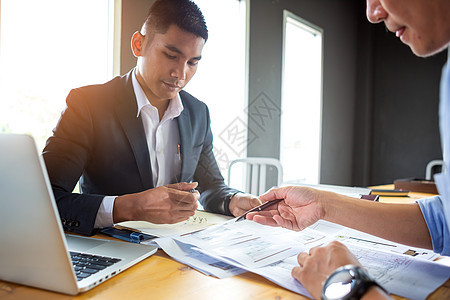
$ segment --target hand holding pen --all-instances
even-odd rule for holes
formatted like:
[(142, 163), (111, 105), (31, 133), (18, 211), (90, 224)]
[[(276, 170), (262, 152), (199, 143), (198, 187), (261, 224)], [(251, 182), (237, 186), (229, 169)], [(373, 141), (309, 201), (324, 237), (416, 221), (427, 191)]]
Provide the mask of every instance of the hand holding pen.
[(235, 221), (236, 222), (246, 219), (247, 215), (250, 213), (254, 212), (258, 212), (262, 211), (267, 208), (278, 203), (279, 202), (283, 200), (284, 199), (277, 199), (269, 201), (268, 201), (264, 203), (249, 210), (237, 218)]
[(189, 192), (197, 187), (197, 182), (192, 183), (180, 182), (181, 183), (168, 184), (136, 193), (123, 195), (117, 197), (114, 203), (113, 217), (114, 223), (125, 221), (146, 221), (157, 224), (169, 224), (181, 222), (187, 219), (194, 214), (198, 207), (198, 201), (200, 197), (199, 191)]
[(288, 186), (280, 188), (274, 188), (260, 196), (261, 201), (265, 201), (267, 204), (264, 209), (255, 210), (246, 214), (245, 218), (256, 222), (265, 225), (288, 228), (292, 230), (299, 231), (313, 224), (323, 217), (324, 212), (322, 200), (333, 195), (326, 194), (326, 192), (307, 187), (295, 186)]

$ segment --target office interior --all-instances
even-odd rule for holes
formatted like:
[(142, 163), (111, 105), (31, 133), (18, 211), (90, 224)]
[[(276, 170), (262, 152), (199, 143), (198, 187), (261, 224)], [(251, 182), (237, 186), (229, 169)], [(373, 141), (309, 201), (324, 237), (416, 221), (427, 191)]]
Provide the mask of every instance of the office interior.
[[(320, 171), (320, 183), (353, 186), (368, 186), (391, 183), (398, 178), (424, 178), (426, 165), (429, 161), (442, 158), (438, 120), (439, 85), (441, 70), (447, 58), (447, 52), (427, 58), (418, 58), (391, 33), (386, 30), (383, 24), (371, 25), (365, 17), (365, 0), (233, 0), (246, 2), (247, 10), (247, 84), (246, 101), (251, 102), (262, 93), (279, 106), (282, 98), (282, 74), (283, 12), (287, 10), (323, 29), (323, 60), (322, 129)], [(116, 74), (126, 74), (136, 63), (130, 49), (130, 36), (140, 27), (153, 0), (114, 0), (116, 7), (116, 16), (120, 21), (120, 55), (115, 59)], [(248, 130), (256, 133), (259, 138), (248, 144), (246, 156), (280, 158), (280, 118), (271, 120), (263, 130), (249, 117)], [(275, 183), (276, 174), (271, 174), (272, 178), (267, 183), (268, 188)], [(217, 88), (227, 90), (226, 80)]]
[[(283, 10), (287, 10), (321, 27), (324, 33), (322, 132), (320, 183), (354, 186), (366, 186), (392, 183), (396, 178), (424, 178), (426, 165), (429, 161), (442, 158), (438, 120), (439, 85), (441, 70), (447, 58), (447, 52), (428, 58), (418, 58), (381, 24), (371, 25), (365, 17), (365, 1), (345, 0), (247, 0), (248, 86), (248, 102), (263, 92), (274, 102), (281, 100), (282, 30)], [(122, 0), (122, 31), (121, 74), (127, 71), (136, 63), (128, 47), (128, 38), (140, 24), (151, 2), (147, 0)], [(261, 137), (248, 145), (247, 156), (266, 157), (279, 157), (280, 141), (280, 125), (278, 119), (266, 126), (264, 133), (250, 118), (247, 126)]]

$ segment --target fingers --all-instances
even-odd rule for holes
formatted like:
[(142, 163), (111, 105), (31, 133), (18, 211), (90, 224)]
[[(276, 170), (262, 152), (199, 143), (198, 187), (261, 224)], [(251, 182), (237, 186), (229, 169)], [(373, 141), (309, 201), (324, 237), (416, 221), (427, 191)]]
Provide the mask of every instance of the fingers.
[(267, 217), (257, 214), (256, 215), (252, 215), (249, 219), (248, 214), (246, 218), (260, 224), (265, 225), (276, 227), (277, 227), (281, 226), (272, 218), (274, 217)]
[(304, 265), (305, 260), (309, 257), (309, 254), (307, 252), (303, 252), (301, 253), (297, 256), (297, 260), (300, 266), (303, 267)]
[(252, 208), (258, 206), (262, 204), (262, 202), (259, 198), (255, 197), (251, 197), (247, 198), (248, 200), (248, 206), (250, 210)]
[(294, 267), (291, 272), (291, 276), (298, 281), (302, 281), (300, 280), (302, 269), (301, 267)]
[(272, 188), (266, 192), (258, 197), (264, 202), (273, 200), (278, 199), (277, 197), (278, 191), (280, 189), (274, 188)]
[(259, 197), (261, 201), (265, 202), (268, 201), (279, 199), (285, 199), (286, 192), (283, 190), (286, 188), (273, 188), (271, 189)]
[(249, 213), (246, 215), (246, 219), (254, 221), (260, 224), (265, 225), (277, 227), (283, 227), (288, 228), (293, 230), (292, 225), (287, 224), (280, 215), (280, 212), (278, 208), (279, 206), (279, 202), (268, 207), (261, 211), (257, 211)]
[(176, 205), (180, 206), (185, 208), (190, 207), (197, 210), (198, 205), (197, 201), (200, 199), (200, 193), (194, 189), (198, 186), (197, 182), (188, 183), (184, 182), (179, 182), (181, 183), (169, 184), (163, 187), (167, 189), (168, 198)]
[(336, 241), (332, 241), (327, 245), (318, 247), (314, 247), (309, 250), (309, 255), (305, 252), (299, 254), (297, 258), (299, 265), (303, 267), (307, 267), (311, 268), (312, 266), (319, 271), (325, 274), (329, 274), (334, 270), (342, 265), (351, 264), (359, 265), (360, 264), (356, 258), (348, 249), (345, 245), (341, 243)]
[(265, 217), (269, 218), (273, 218), (274, 215), (278, 214), (278, 211), (276, 210), (262, 210), (264, 211), (255, 212), (251, 212), (246, 215), (246, 219), (252, 220), (253, 219), (257, 216)]
[(185, 182), (178, 182), (180, 183), (169, 184), (164, 186), (166, 187), (182, 191), (186, 191), (187, 192), (192, 190), (193, 189), (197, 188), (198, 184), (198, 182), (193, 182), (189, 183)]
[(320, 266), (325, 263), (321, 257), (317, 257), (311, 253), (314, 248), (310, 248), (310, 254), (304, 252), (300, 253), (297, 257), (299, 267), (294, 267), (291, 272), (291, 275), (303, 285), (314, 299), (320, 299), (322, 285), (328, 276), (328, 273), (325, 273), (322, 271)]
[(277, 226), (292, 230), (296, 231), (300, 231), (301, 230), (298, 225), (296, 221), (291, 218), (287, 218), (283, 217), (280, 215), (275, 215), (273, 218), (274, 220), (277, 224)]
[(184, 209), (189, 209), (196, 210), (198, 207), (198, 201), (200, 197), (200, 195), (197, 190), (193, 193), (177, 191), (176, 192), (170, 193), (169, 198), (171, 202), (175, 205), (175, 209), (177, 209), (177, 207)]
[(251, 209), (261, 204), (262, 203), (259, 198), (255, 197), (254, 195), (241, 193), (237, 193), (232, 197), (230, 202), (229, 205), (230, 212), (235, 216), (239, 216)]
[(196, 187), (198, 183), (182, 183), (166, 186), (162, 186), (144, 191), (139, 193), (125, 195), (116, 198), (115, 204), (113, 212), (113, 217), (115, 222), (136, 220), (143, 220), (158, 224), (167, 223), (176, 223), (187, 219), (194, 214), (198, 207), (198, 199), (201, 197), (198, 191), (191, 192), (185, 191)]
[(230, 203), (230, 210), (235, 216), (239, 216), (244, 213), (253, 208), (262, 204), (261, 200), (258, 198), (252, 195), (244, 194), (243, 196), (239, 195), (238, 197), (234, 196)]

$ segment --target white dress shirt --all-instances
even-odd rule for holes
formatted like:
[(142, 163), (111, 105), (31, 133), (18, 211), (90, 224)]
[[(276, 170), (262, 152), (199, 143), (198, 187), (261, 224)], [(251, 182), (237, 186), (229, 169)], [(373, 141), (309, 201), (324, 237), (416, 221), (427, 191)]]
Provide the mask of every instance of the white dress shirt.
[[(178, 93), (175, 99), (170, 100), (169, 104), (163, 116), (162, 120), (159, 120), (159, 113), (157, 108), (151, 105), (137, 79), (134, 70), (132, 73), (132, 83), (138, 106), (137, 117), (141, 116), (146, 137), (149, 152), (153, 183), (155, 187), (177, 182), (180, 180), (179, 176), (181, 169), (180, 136), (179, 137), (178, 122), (174, 119), (179, 116), (183, 110), (183, 106)], [(117, 196), (105, 196), (98, 211), (94, 227), (99, 228), (107, 227), (113, 225), (113, 211), (114, 201)]]

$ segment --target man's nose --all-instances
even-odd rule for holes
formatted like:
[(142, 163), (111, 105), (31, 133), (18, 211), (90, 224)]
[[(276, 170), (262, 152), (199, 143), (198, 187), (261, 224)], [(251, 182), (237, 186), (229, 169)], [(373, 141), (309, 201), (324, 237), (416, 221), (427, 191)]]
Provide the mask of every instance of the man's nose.
[(170, 75), (178, 80), (185, 80), (186, 78), (187, 67), (185, 63), (181, 64), (177, 64), (172, 71)]
[(385, 20), (387, 16), (387, 13), (382, 5), (379, 0), (367, 0), (367, 7), (366, 11), (367, 19), (372, 23), (377, 23), (381, 22)]

